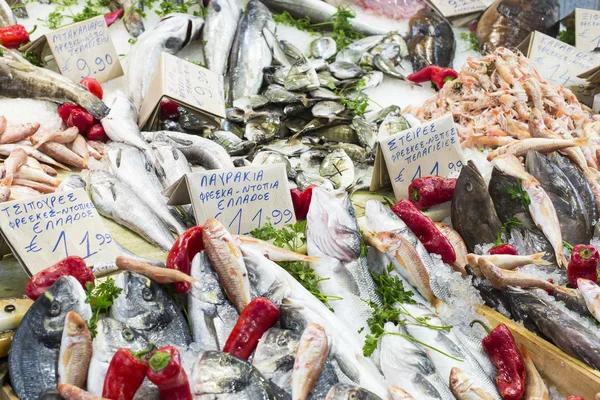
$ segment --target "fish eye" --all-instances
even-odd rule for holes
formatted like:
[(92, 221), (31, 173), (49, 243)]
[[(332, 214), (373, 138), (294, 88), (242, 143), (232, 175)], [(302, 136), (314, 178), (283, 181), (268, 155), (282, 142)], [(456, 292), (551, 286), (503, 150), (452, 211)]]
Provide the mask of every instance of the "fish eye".
[(469, 181), (467, 181), (465, 187), (466, 190), (469, 191), (469, 192), (473, 190), (473, 186), (471, 182)]
[(60, 303), (56, 302), (53, 302), (50, 308), (50, 315), (53, 316), (57, 316), (59, 315), (61, 310), (61, 306)]
[(142, 290), (142, 296), (145, 301), (149, 301), (153, 300), (153, 296), (154, 298), (152, 291), (148, 288), (147, 287)]
[(134, 335), (132, 330), (128, 328), (127, 328), (123, 330), (122, 334), (123, 338), (127, 341), (131, 341), (134, 339)]

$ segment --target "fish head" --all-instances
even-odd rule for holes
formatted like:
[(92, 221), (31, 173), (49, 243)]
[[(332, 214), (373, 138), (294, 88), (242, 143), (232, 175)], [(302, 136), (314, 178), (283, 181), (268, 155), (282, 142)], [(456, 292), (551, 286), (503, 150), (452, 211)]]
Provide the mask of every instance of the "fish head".
[(247, 362), (232, 355), (218, 351), (206, 351), (202, 355), (196, 362), (193, 371), (193, 379), (194, 385), (192, 390), (196, 395), (201, 394), (235, 393), (241, 391), (250, 383), (252, 370), (252, 366)]
[(196, 281), (192, 284), (192, 288), (190, 295), (198, 299), (204, 303), (215, 305), (225, 303), (227, 299), (220, 285), (216, 274), (206, 251), (202, 251), (192, 259), (190, 274)]
[(203, 232), (202, 232), (204, 243), (214, 240), (229, 240), (233, 243), (233, 239), (230, 234), (221, 222), (214, 218), (210, 218), (205, 221), (203, 228)]
[(456, 183), (455, 197), (458, 192), (459, 198), (486, 196), (487, 194), (487, 186), (480, 172), (472, 161), (468, 161), (467, 165), (463, 166), (463, 167)]
[(303, 332), (308, 325), (310, 321), (306, 317), (306, 310), (304, 306), (293, 301), (290, 299), (287, 298), (283, 299), (279, 310), (280, 312), (280, 324), (283, 328), (298, 332)]
[(275, 328), (270, 328), (261, 338), (253, 356), (253, 365), (261, 371), (275, 371), (279, 370), (288, 371), (292, 370), (300, 337), (299, 333), (291, 330)]
[(121, 348), (125, 348), (129, 349), (133, 352), (138, 352), (149, 349), (153, 346), (140, 331), (136, 330), (125, 324), (109, 317), (106, 317), (98, 321), (97, 328), (97, 333), (93, 341), (93, 357), (102, 361), (109, 362), (115, 352)]
[(51, 347), (60, 344), (66, 318), (70, 311), (75, 311), (84, 320), (90, 320), (92, 313), (89, 304), (85, 303), (86, 295), (80, 283), (73, 276), (63, 276), (56, 281), (47, 291), (34, 302), (27, 314), (25, 318), (28, 318), (30, 327), (37, 338), (48, 347)]
[(89, 338), (91, 341), (91, 335), (87, 326), (86, 323), (81, 316), (74, 311), (70, 311), (67, 315), (65, 320), (64, 331), (63, 335), (67, 334), (66, 335), (71, 338)]
[(355, 400), (379, 400), (380, 397), (369, 391), (360, 387), (346, 384), (342, 383), (338, 383), (331, 388), (327, 394), (326, 400), (346, 400), (350, 399)]
[(201, 30), (204, 23), (203, 19), (192, 15), (179, 13), (172, 13), (164, 17), (159, 23), (161, 31), (165, 31), (171, 35), (166, 41), (164, 45), (166, 49), (174, 53), (180, 50), (191, 42), (197, 40), (200, 36)]
[(115, 285), (123, 290), (115, 300), (111, 309), (111, 317), (117, 320), (127, 324), (133, 328), (146, 331), (163, 328), (171, 322), (171, 317), (167, 307), (169, 300), (159, 284), (139, 274), (128, 271), (123, 271), (115, 280)]

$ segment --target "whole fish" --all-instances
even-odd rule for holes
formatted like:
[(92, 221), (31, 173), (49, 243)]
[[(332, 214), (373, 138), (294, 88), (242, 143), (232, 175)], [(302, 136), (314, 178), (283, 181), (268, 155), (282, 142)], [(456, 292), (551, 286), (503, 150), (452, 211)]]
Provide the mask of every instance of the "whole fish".
[(498, 232), (502, 226), (491, 199), (485, 182), (474, 163), (469, 161), (462, 169), (458, 178), (452, 200), (451, 209), (452, 226), (460, 235), (464, 240), (469, 252), (473, 252), (475, 245), (480, 244), (494, 243)]
[(140, 150), (134, 147), (120, 143), (110, 143), (106, 149), (105, 156), (109, 162), (110, 168), (115, 177), (127, 185), (137, 193), (144, 194), (140, 197), (169, 227), (173, 231), (178, 234), (182, 234), (187, 229), (180, 215), (171, 207), (167, 206), (168, 199), (160, 193), (163, 188), (156, 175), (153, 168)]
[(141, 275), (128, 271), (124, 271), (115, 278), (115, 285), (123, 290), (119, 296), (115, 299), (111, 308), (111, 317), (143, 333), (147, 339), (154, 343), (158, 347), (169, 345), (184, 347), (188, 346), (192, 341), (188, 325), (181, 309), (177, 304), (164, 290), (161, 285)]
[(23, 319), (13, 338), (8, 360), (9, 371), (11, 378), (11, 383), (16, 395), (23, 400), (37, 400), (46, 389), (55, 389), (58, 382), (58, 364), (61, 341), (67, 314), (71, 311), (75, 311), (85, 322), (93, 315), (90, 306), (85, 302), (86, 294), (81, 285), (73, 276), (63, 276), (56, 281), (46, 292), (35, 301)]
[(453, 30), (449, 23), (437, 13), (428, 7), (422, 9), (412, 16), (409, 21), (409, 36), (407, 42), (414, 73), (430, 65), (442, 67), (451, 67), (455, 51), (455, 42)]
[(188, 297), (188, 312), (192, 330), (194, 342), (200, 344), (205, 350), (218, 350), (222, 349), (238, 318), (239, 314), (227, 298), (219, 283), (218, 277), (212, 266), (206, 251), (201, 251), (192, 261), (190, 276), (197, 280), (193, 285)]
[(0, 144), (8, 144), (18, 142), (23, 140), (28, 139), (38, 131), (40, 127), (40, 123), (37, 122), (33, 123), (29, 123), (13, 126), (7, 126), (4, 132), (0, 133)]
[(0, 57), (0, 90), (5, 97), (14, 98), (27, 98), (51, 101), (57, 103), (65, 103), (70, 102), (79, 104), (96, 118), (101, 119), (108, 114), (109, 109), (104, 102), (90, 92), (82, 85), (77, 84), (65, 77), (48, 69), (37, 67), (17, 55), (12, 60), (7, 56), (15, 54), (0, 46), (4, 53), (4, 57)]
[(191, 42), (198, 39), (204, 22), (202, 18), (187, 14), (174, 13), (168, 15), (162, 19), (150, 30), (145, 31), (138, 39), (129, 55), (128, 80), (128, 93), (132, 100), (136, 111), (140, 110), (144, 98), (148, 90), (150, 82), (162, 52), (174, 54)]
[(449, 380), (451, 392), (457, 400), (493, 400), (494, 398), (486, 389), (480, 386), (473, 376), (457, 367), (453, 367), (451, 371)]
[(159, 176), (160, 177), (163, 188), (167, 188), (176, 182), (186, 174), (192, 172), (187, 159), (183, 153), (175, 147), (171, 145), (158, 143), (151, 145), (156, 156), (158, 162), (164, 173)]
[(100, 214), (137, 233), (144, 239), (165, 251), (169, 251), (175, 241), (169, 229), (163, 220), (156, 215), (152, 209), (148, 207), (134, 191), (111, 174), (101, 170), (91, 170), (88, 175), (88, 193), (96, 208)]
[(312, 323), (307, 326), (302, 335), (297, 350), (291, 379), (292, 393), (292, 399), (306, 400), (315, 386), (327, 360), (328, 354), (328, 339), (325, 330), (319, 325)]
[(24, 0), (7, 0), (15, 16), (22, 19), (26, 19), (29, 18), (29, 17)]
[(74, 152), (65, 145), (55, 142), (50, 141), (42, 144), (39, 148), (39, 150), (61, 163), (78, 168), (82, 169), (86, 167), (86, 165), (83, 158)]
[(327, 394), (325, 400), (382, 400), (382, 398), (371, 392), (363, 388), (343, 383), (339, 383), (334, 385)]
[(240, 20), (232, 46), (229, 62), (229, 104), (237, 99), (246, 96), (258, 94), (263, 81), (263, 68), (270, 66), (272, 59), (272, 54), (263, 34), (263, 27), (273, 32), (275, 28), (270, 11), (259, 0), (250, 0)]
[(153, 266), (160, 267), (165, 267), (165, 263), (161, 261), (156, 260), (137, 255), (126, 248), (113, 238), (115, 243), (121, 252), (124, 257), (138, 261), (144, 262)]
[(515, 48), (533, 31), (539, 31), (554, 37), (558, 34), (559, 10), (559, 1), (555, 0), (496, 0), (483, 14), (478, 22), (476, 32), (482, 53), (486, 54), (492, 52), (498, 47)]
[(34, 148), (38, 148), (42, 144), (49, 141), (52, 141), (64, 144), (70, 143), (75, 140), (79, 132), (77, 127), (73, 126), (65, 130), (59, 131), (37, 131), (28, 139), (34, 144)]
[(7, 187), (11, 187), (14, 176), (22, 167), (27, 161), (27, 155), (23, 149), (19, 148), (16, 148), (12, 151), (11, 151), (8, 157), (3, 164), (4, 169), (3, 173), (4, 177), (0, 181), (0, 186)]
[(600, 288), (597, 283), (587, 279), (578, 278), (577, 282), (579, 291), (581, 292), (585, 301), (587, 308), (591, 314), (595, 317), (597, 321), (600, 321)]
[(191, 389), (195, 399), (202, 400), (216, 399), (263, 400), (280, 400), (289, 399), (288, 395), (266, 379), (249, 363), (229, 354), (216, 351), (206, 351), (197, 361), (194, 367), (191, 385)]
[(458, 233), (454, 229), (443, 223), (439, 222), (434, 222), (434, 224), (439, 231), (446, 237), (454, 249), (456, 256), (455, 262), (451, 264), (452, 268), (456, 271), (460, 272), (464, 277), (465, 273), (465, 266), (468, 264), (467, 257), (468, 252), (465, 244), (463, 240)]
[(86, 189), (86, 183), (84, 179), (78, 174), (73, 174), (75, 175), (71, 175), (64, 179), (62, 181), (58, 186), (56, 190), (58, 192), (73, 190), (81, 188)]
[(240, 16), (240, 9), (235, 0), (215, 0), (209, 2), (206, 8), (205, 24), (202, 34), (204, 52), (204, 56), (207, 68), (220, 75), (224, 75), (227, 70), (227, 62), (232, 44), (234, 39)]
[(0, 0), (0, 28), (4, 28), (18, 23), (16, 18), (11, 7), (6, 0)]
[(496, 157), (503, 154), (511, 154), (520, 157), (525, 156), (529, 151), (534, 150), (545, 153), (572, 147), (577, 147), (590, 145), (587, 138), (566, 139), (540, 138), (525, 138), (500, 147), (489, 153), (487, 157), (488, 161), (492, 160)]
[(58, 364), (58, 384), (62, 383), (71, 384), (81, 388), (85, 384), (87, 377), (87, 373), (92, 355), (92, 341), (91, 334), (84, 320), (75, 311), (70, 311), (66, 317), (61, 343)]
[(136, 38), (142, 34), (145, 30), (142, 18), (138, 12), (136, 8), (136, 4), (130, 0), (111, 0), (110, 9), (114, 11), (119, 8), (124, 10), (123, 21), (127, 30), (132, 37)]
[(344, 189), (353, 184), (355, 180), (355, 169), (352, 160), (344, 150), (339, 149), (333, 151), (324, 158), (319, 168), (319, 172), (322, 177), (330, 180), (334, 184), (335, 188), (339, 188)]
[(569, 243), (589, 243), (593, 232), (592, 221), (588, 220), (588, 216), (581, 198), (576, 190), (559, 167), (539, 152), (530, 150), (527, 154), (526, 161), (526, 169), (532, 176), (536, 178), (550, 199), (555, 208), (558, 219), (563, 240)]
[(96, 329), (97, 333), (93, 341), (93, 353), (88, 372), (87, 382), (87, 390), (97, 396), (101, 396), (105, 377), (111, 360), (115, 352), (121, 348), (125, 348), (129, 349), (133, 352), (138, 352), (151, 349), (153, 345), (138, 331), (123, 323), (109, 317), (104, 317), (98, 321)]

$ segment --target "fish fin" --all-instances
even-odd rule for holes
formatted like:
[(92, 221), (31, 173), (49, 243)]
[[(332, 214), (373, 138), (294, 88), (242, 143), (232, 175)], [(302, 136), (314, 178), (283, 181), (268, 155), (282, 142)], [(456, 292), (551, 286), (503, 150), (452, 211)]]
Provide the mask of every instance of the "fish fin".
[(542, 253), (537, 253), (529, 256), (532, 258), (533, 264), (538, 265), (551, 265), (552, 263), (542, 258), (547, 254), (544, 252), (540, 252)]

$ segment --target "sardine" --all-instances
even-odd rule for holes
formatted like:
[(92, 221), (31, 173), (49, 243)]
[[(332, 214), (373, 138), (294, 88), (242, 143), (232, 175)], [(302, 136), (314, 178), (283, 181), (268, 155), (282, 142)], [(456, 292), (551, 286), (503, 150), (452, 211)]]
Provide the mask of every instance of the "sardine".
[(453, 31), (448, 21), (426, 6), (411, 17), (409, 23), (409, 34), (407, 42), (411, 59), (413, 70), (416, 72), (430, 65), (442, 67), (451, 67), (456, 47)]
[(82, 388), (86, 382), (88, 370), (92, 355), (92, 341), (91, 334), (84, 320), (74, 311), (70, 311), (65, 318), (65, 323), (61, 341), (58, 365), (58, 384), (67, 383)]
[(208, 3), (204, 26), (202, 34), (204, 52), (204, 56), (207, 68), (216, 73), (222, 75), (226, 73), (229, 53), (234, 39), (240, 16), (240, 9), (234, 0), (215, 0)]

